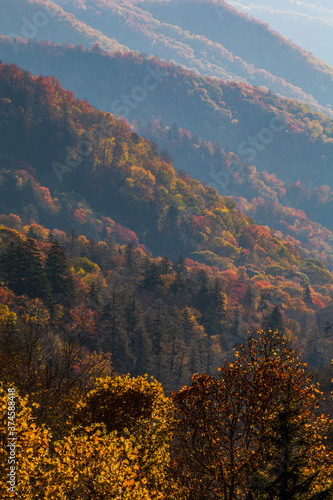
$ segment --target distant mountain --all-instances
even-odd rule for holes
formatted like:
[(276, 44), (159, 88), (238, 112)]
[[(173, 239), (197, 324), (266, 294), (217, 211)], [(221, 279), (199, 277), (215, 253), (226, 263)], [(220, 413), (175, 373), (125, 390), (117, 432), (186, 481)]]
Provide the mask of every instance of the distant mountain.
[[(266, 87), (273, 92), (308, 103), (315, 107), (319, 105), (329, 110), (333, 102), (333, 69), (257, 20), (249, 18), (223, 2), (190, 0), (154, 1), (78, 0), (74, 2), (41, 0), (5, 0), (4, 15), (0, 24), (0, 33), (13, 37), (22, 36), (28, 38), (49, 39), (53, 42), (83, 43), (87, 48), (99, 43), (105, 49), (123, 51), (125, 47), (175, 62), (204, 75), (215, 76), (226, 80), (241, 81), (253, 85)], [(15, 15), (19, 11), (25, 14), (24, 19)]]
[(87, 25), (65, 10), (61, 6), (66, 4), (66, 0), (58, 2), (54, 2), (47, 0), (1, 0), (0, 33), (15, 38), (33, 39), (40, 40), (51, 39), (53, 42), (60, 43), (66, 42), (78, 45), (91, 46), (97, 43), (105, 49), (112, 51), (127, 51), (128, 48), (120, 44), (113, 38), (109, 38), (99, 31)]
[[(166, 1), (154, 0), (146, 0), (142, 2), (136, 1), (144, 11), (146, 9), (161, 22), (177, 26), (209, 41), (222, 47), (230, 52), (236, 66), (242, 61), (259, 71), (263, 70), (274, 76), (278, 80), (282, 78), (289, 84), (301, 88), (304, 93), (311, 94), (322, 105), (332, 105), (332, 68), (311, 56), (311, 55), (276, 32), (272, 31), (269, 26), (255, 19), (243, 15), (223, 1), (177, 0)], [(247, 82), (253, 85), (265, 85), (273, 91), (288, 97), (296, 97), (288, 92), (282, 92), (268, 83), (260, 83), (256, 74), (251, 78), (245, 78)], [(328, 85), (325, 90), (321, 87)], [(300, 95), (297, 99), (303, 99)]]
[(333, 6), (331, 0), (317, 0), (314, 2), (310, 0), (305, 1), (281, 0), (277, 3), (273, 0), (231, 0), (227, 2), (240, 11), (251, 15), (260, 20), (269, 24), (271, 28), (277, 31), (332, 66), (333, 64), (333, 56), (332, 52), (333, 36)]
[(303, 106), (293, 100), (282, 99), (267, 91), (241, 83), (228, 83), (211, 78), (201, 76), (154, 58), (147, 58), (130, 53), (121, 55), (105, 53), (96, 47), (87, 51), (66, 45), (56, 46), (48, 43), (38, 44), (31, 42), (13, 47), (9, 39), (1, 38), (0, 43), (0, 57), (5, 61), (14, 62), (36, 74), (55, 74), (66, 88), (74, 90), (77, 96), (85, 99), (98, 108), (124, 116), (130, 121), (137, 120), (145, 123), (154, 119), (163, 120), (168, 127), (174, 122), (205, 140), (219, 143), (225, 151), (235, 153), (246, 164), (255, 165), (258, 171), (266, 170), (285, 182), (293, 183), (309, 179), (314, 187), (325, 184), (333, 187), (333, 122), (320, 113), (315, 113), (307, 106)]

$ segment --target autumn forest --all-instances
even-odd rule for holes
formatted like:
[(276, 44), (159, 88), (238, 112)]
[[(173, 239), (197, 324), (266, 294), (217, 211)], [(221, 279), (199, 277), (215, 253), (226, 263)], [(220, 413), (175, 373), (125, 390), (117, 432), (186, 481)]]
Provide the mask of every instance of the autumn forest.
[[(194, 1), (190, 10), (187, 0), (127, 0), (76, 0), (70, 3), (44, 0), (19, 0), (5, 3), (0, 28), (0, 496), (5, 499), (184, 500), (333, 500), (333, 173), (332, 68), (261, 23), (220, 1)], [(32, 38), (20, 32), (15, 7), (33, 24), (35, 13), (49, 12), (49, 38), (39, 27)], [(220, 8), (231, 23), (223, 34), (210, 16)], [(231, 27), (244, 35), (243, 41), (231, 40)], [(270, 62), (261, 48), (265, 43), (272, 53)], [(281, 64), (282, 57), (294, 66), (288, 71)]]

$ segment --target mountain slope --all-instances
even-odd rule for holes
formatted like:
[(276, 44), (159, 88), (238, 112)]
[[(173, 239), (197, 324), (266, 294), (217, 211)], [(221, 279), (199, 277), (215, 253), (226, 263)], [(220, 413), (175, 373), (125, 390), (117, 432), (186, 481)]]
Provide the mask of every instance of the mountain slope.
[[(239, 208), (260, 223), (278, 231), (295, 244), (296, 248), (300, 244), (304, 252), (304, 246), (308, 247), (310, 251), (332, 268), (333, 264), (333, 225), (331, 215), (333, 203), (333, 191), (326, 186), (322, 186), (315, 189), (311, 188), (310, 184), (288, 184), (284, 182), (275, 174), (270, 174), (266, 171), (258, 172), (254, 166), (244, 164), (240, 158), (231, 153), (227, 154), (221, 147), (208, 141), (204, 141), (196, 135), (192, 136), (189, 131), (180, 129), (175, 133), (175, 124), (168, 127), (155, 120), (150, 126), (136, 125), (135, 130), (140, 134), (155, 142), (166, 157), (170, 156), (176, 169), (183, 170), (193, 177), (212, 186), (223, 196), (231, 196)], [(233, 162), (240, 167), (232, 174), (230, 167)], [(218, 181), (227, 181), (223, 184)]]
[[(158, 154), (154, 145), (131, 131), (126, 123), (93, 108), (87, 102), (75, 100), (72, 92), (64, 91), (54, 78), (34, 77), (12, 65), (0, 64), (1, 123), (0, 146), (1, 177), (0, 224), (23, 232), (28, 238), (18, 236), (15, 232), (2, 229), (0, 279), (13, 291), (19, 293), (31, 282), (23, 282), (20, 256), (28, 244), (37, 279), (44, 267), (41, 252), (48, 251), (54, 238), (62, 239), (73, 259), (71, 272), (77, 288), (77, 295), (56, 299), (72, 310), (63, 321), (81, 320), (80, 333), (113, 355), (123, 368), (141, 370), (135, 363), (138, 358), (146, 371), (143, 353), (137, 350), (136, 341), (149, 352), (149, 342), (156, 342), (151, 357), (154, 375), (178, 384), (184, 375), (173, 372), (170, 345), (181, 348), (176, 366), (186, 369), (218, 366), (223, 350), (229, 350), (235, 339), (242, 340), (244, 330), (262, 325), (280, 328), (306, 349), (315, 365), (319, 358), (307, 345), (330, 316), (333, 277), (326, 266), (300, 245), (298, 252), (292, 242), (262, 226), (238, 210), (230, 198), (222, 197), (212, 188), (203, 186), (185, 174), (176, 174), (170, 161)], [(43, 205), (45, 219), (55, 220), (53, 213), (58, 212), (58, 227), (50, 237), (47, 230), (34, 222), (33, 203)], [(124, 237), (120, 224), (130, 229), (127, 247), (115, 250), (111, 236)], [(175, 257), (172, 270), (169, 258), (153, 259), (143, 253), (144, 246), (133, 252), (140, 240), (155, 254)], [(9, 290), (0, 286), (0, 292), (6, 303), (23, 299), (13, 297)], [(75, 232), (74, 219), (79, 230), (93, 235), (91, 241)], [(23, 260), (25, 275), (31, 276), (31, 262)], [(34, 287), (27, 290), (34, 299)], [(305, 341), (302, 332), (306, 329), (308, 333)], [(325, 346), (330, 346), (330, 339), (326, 337)], [(9, 262), (15, 262), (15, 270), (10, 267)], [(176, 256), (181, 251), (186, 259)], [(40, 242), (38, 251), (34, 238)], [(115, 336), (112, 324), (118, 328)]]
[(308, 102), (313, 98), (322, 106), (333, 105), (333, 69), (255, 19), (250, 19), (223, 2), (178, 0), (168, 1), (153, 0), (120, 2), (113, 0), (104, 0), (100, 2), (93, 0), (86, 0), (83, 7), (76, 4), (67, 7), (78, 19), (82, 19), (90, 25), (108, 35), (115, 33), (118, 40), (133, 49), (137, 49), (184, 65), (189, 68), (195, 68), (202, 74), (244, 81), (258, 86), (263, 85), (276, 93)]
[(119, 43), (113, 38), (109, 38), (102, 33), (77, 19), (71, 14), (65, 11), (61, 6), (66, 4), (65, 0), (59, 4), (48, 0), (2, 0), (1, 5), (0, 28), (0, 33), (15, 38), (34, 39), (39, 40), (50, 39), (57, 43), (67, 42), (78, 45), (93, 46), (96, 42), (105, 49), (112, 51), (125, 51), (129, 49)]
[[(329, 114), (333, 99), (333, 69), (270, 29), (267, 25), (248, 18), (223, 2), (217, 3), (208, 0), (204, 2), (180, 0), (168, 2), (98, 0), (88, 0), (72, 2), (58, 2), (61, 6), (55, 6), (56, 2), (48, 0), (15, 0), (15, 3), (5, 0), (6, 20), (0, 26), (0, 33), (11, 36), (22, 35), (21, 21), (16, 15), (17, 10), (24, 12), (32, 27), (23, 29), (27, 38), (50, 39), (54, 42), (84, 43), (87, 48), (97, 42), (104, 48), (111, 50), (117, 49), (117, 43), (131, 49), (170, 60), (206, 75), (263, 86), (278, 94), (310, 103), (316, 110), (318, 105), (323, 106)], [(45, 27), (40, 19), (36, 22), (42, 26), (34, 26), (34, 15), (41, 12), (45, 14), (45, 8), (58, 11), (56, 19), (47, 20)]]
[[(234, 242), (224, 256), (222, 251), (220, 265), (225, 266), (242, 259), (237, 241), (246, 228), (253, 222), (237, 210), (234, 203), (226, 198), (222, 198), (210, 187), (204, 188), (200, 183), (185, 175), (177, 176), (171, 165), (161, 158), (150, 143), (130, 131), (127, 124), (92, 108), (87, 102), (75, 100), (72, 92), (64, 91), (55, 79), (34, 77), (20, 71), (14, 66), (1, 64), (0, 69), (1, 119), (0, 160), (9, 167), (17, 169), (17, 162), (26, 162), (36, 170), (36, 178), (53, 191), (59, 189), (80, 193), (92, 207), (105, 216), (109, 216), (137, 232), (142, 241), (156, 253), (182, 251), (190, 256), (190, 252), (207, 252), (219, 263), (219, 254), (214, 255), (222, 241), (218, 243), (219, 233), (227, 240)], [(262, 230), (262, 245), (270, 247), (267, 257), (267, 265), (271, 265), (280, 244), (274, 243), (267, 230)], [(297, 254), (285, 254), (285, 266), (290, 266)], [(250, 243), (250, 255), (254, 251)]]
[(96, 48), (86, 51), (82, 48), (30, 43), (17, 45), (18, 49), (16, 54), (9, 40), (3, 37), (0, 41), (0, 57), (6, 61), (14, 61), (36, 74), (55, 74), (66, 88), (72, 88), (78, 97), (87, 98), (94, 105), (104, 110), (122, 115), (131, 121), (136, 119), (146, 122), (155, 118), (164, 120), (166, 126), (177, 121), (180, 128), (186, 129), (206, 140), (219, 143), (226, 151), (236, 153), (246, 163), (254, 164), (259, 171), (266, 170), (277, 175), (282, 181), (293, 183), (310, 179), (314, 186), (326, 184), (333, 187), (333, 122), (319, 113), (313, 113), (309, 107), (301, 105), (295, 101), (282, 99), (266, 91), (243, 84), (227, 83), (210, 78), (199, 76), (154, 58), (146, 58), (130, 53), (122, 55), (104, 53)]
[(249, 14), (268, 24), (275, 30), (312, 53), (323, 60), (328, 64), (333, 65), (333, 60), (331, 48), (333, 40), (333, 12), (331, 0), (325, 0), (313, 2), (303, 1), (294, 2), (293, 0), (280, 0), (278, 4), (271, 0), (240, 0), (238, 1), (229, 1), (231, 5), (242, 12)]
[[(323, 105), (332, 104), (332, 68), (314, 57), (272, 30), (266, 25), (253, 18), (248, 18), (223, 3), (219, 3), (179, 0), (174, 0), (170, 2), (150, 1), (139, 2), (143, 9), (147, 6), (147, 10), (160, 19), (178, 25), (184, 29), (207, 37), (214, 43), (220, 44), (236, 56), (257, 68), (263, 69), (278, 77), (284, 78), (288, 82), (313, 95)], [(326, 90), (322, 87), (327, 85)]]

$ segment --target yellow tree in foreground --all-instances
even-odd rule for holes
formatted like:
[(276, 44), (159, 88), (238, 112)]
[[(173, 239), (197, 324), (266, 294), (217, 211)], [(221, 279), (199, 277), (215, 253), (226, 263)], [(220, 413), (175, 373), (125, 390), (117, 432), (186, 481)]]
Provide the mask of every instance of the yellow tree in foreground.
[[(37, 427), (32, 417), (32, 411), (28, 404), (28, 398), (20, 398), (18, 392), (12, 387), (6, 390), (0, 384), (0, 434), (2, 438), (0, 446), (0, 499), (18, 498), (27, 499), (41, 498), (40, 494), (44, 485), (44, 479), (41, 473), (49, 447), (50, 437), (48, 429)], [(13, 483), (7, 482), (13, 477)]]
[(173, 396), (178, 422), (175, 434), (171, 473), (181, 481), (188, 490), (188, 498), (195, 500), (221, 499), (225, 500), (248, 499), (314, 500), (333, 498), (333, 453), (326, 444), (325, 434), (333, 423), (324, 416), (316, 416), (317, 398), (321, 394), (302, 362), (279, 333), (261, 331), (235, 352), (235, 361), (223, 363), (218, 377), (194, 375), (192, 386), (184, 388)]
[(97, 379), (96, 388), (87, 395), (77, 410), (74, 422), (83, 426), (95, 424), (103, 424), (109, 434), (116, 432), (117, 439), (130, 443), (133, 448), (132, 457), (130, 461), (138, 472), (140, 478), (144, 478), (145, 484), (150, 492), (151, 498), (172, 498), (172, 493), (167, 485), (168, 481), (167, 467), (170, 460), (170, 446), (174, 421), (172, 401), (164, 395), (162, 386), (155, 380), (148, 381), (147, 376), (127, 377), (120, 377)]
[[(7, 481), (9, 471), (7, 443), (5, 438), (0, 450), (0, 488), (1, 498), (14, 498), (17, 493), (21, 499), (50, 499), (147, 500), (180, 500), (182, 496), (176, 481), (170, 482), (167, 468), (170, 462), (169, 452), (173, 421), (173, 409), (171, 401), (164, 396), (161, 385), (153, 380), (149, 382), (146, 377), (129, 378), (116, 377), (97, 380), (95, 389), (87, 395), (77, 409), (75, 417), (77, 426), (68, 431), (62, 440), (52, 443), (49, 430), (37, 427), (32, 418), (27, 398), (22, 400), (16, 390), (16, 401), (15, 426), (17, 431), (16, 458), (15, 466), (16, 473), (15, 494), (9, 491)], [(8, 404), (8, 396), (2, 388), (0, 392), (1, 430), (2, 437), (8, 436), (7, 422)]]
[[(118, 438), (115, 434), (109, 434), (93, 426), (85, 429), (77, 436), (75, 430), (63, 441), (56, 444), (53, 454), (49, 461), (49, 469), (45, 476), (46, 482), (45, 499), (82, 499), (146, 500), (157, 500), (166, 498), (161, 491), (151, 490), (147, 484), (147, 479), (140, 468), (139, 452), (131, 439)], [(152, 468), (152, 473), (160, 474), (158, 466)]]

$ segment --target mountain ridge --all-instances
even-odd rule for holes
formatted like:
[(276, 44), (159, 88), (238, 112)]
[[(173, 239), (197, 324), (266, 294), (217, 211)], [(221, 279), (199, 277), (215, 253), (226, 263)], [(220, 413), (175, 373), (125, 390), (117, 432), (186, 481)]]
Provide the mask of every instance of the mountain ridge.
[[(266, 25), (256, 20), (251, 20), (224, 2), (191, 2), (191, 9), (187, 9), (187, 3), (183, 1), (163, 2), (137, 2), (97, 1), (67, 3), (60, 6), (50, 0), (15, 0), (15, 5), (8, 0), (4, 0), (6, 9), (13, 14), (7, 16), (7, 22), (0, 25), (0, 33), (8, 36), (22, 35), (22, 26), (17, 27), (18, 20), (14, 13), (18, 10), (27, 13), (26, 17), (30, 23), (34, 16), (44, 8), (61, 9), (62, 15), (57, 17), (57, 22), (50, 21), (44, 26), (40, 21), (40, 27), (32, 26), (29, 38), (48, 39), (54, 42), (84, 43), (87, 49), (97, 43), (104, 49), (123, 51), (127, 48), (168, 60), (173, 60), (178, 64), (205, 75), (243, 82), (258, 86), (265, 86), (274, 92), (289, 98), (296, 98), (315, 107), (322, 106), (326, 113), (332, 114), (331, 106), (333, 101), (333, 69), (272, 30)], [(81, 30), (80, 23), (84, 23), (87, 33), (85, 37), (72, 34)], [(237, 41), (233, 34), (241, 31), (245, 41)], [(63, 23), (71, 15), (71, 28), (66, 30)], [(198, 16), (202, 20), (199, 24), (194, 21)], [(176, 19), (171, 12), (177, 11)]]
[[(330, 167), (333, 151), (333, 122), (320, 113), (315, 113), (307, 106), (301, 105), (297, 101), (283, 99), (269, 92), (241, 83), (230, 83), (192, 73), (181, 68), (153, 57), (149, 58), (132, 53), (110, 54), (96, 47), (86, 50), (82, 47), (58, 46), (48, 43), (41, 44), (30, 41), (19, 45), (20, 50), (16, 55), (9, 39), (0, 38), (0, 57), (9, 62), (13, 59), (35, 74), (49, 74), (52, 69), (65, 87), (73, 89), (79, 98), (87, 98), (95, 106), (106, 111), (121, 114), (131, 121), (140, 119), (144, 122), (162, 118), (168, 126), (177, 121), (180, 128), (187, 129), (193, 134), (197, 133), (202, 139), (219, 143), (225, 150), (244, 157), (244, 161), (254, 162), (258, 170), (266, 170), (271, 173), (277, 173), (281, 180), (291, 183), (308, 178), (316, 185), (333, 185), (332, 173)], [(270, 130), (269, 123), (276, 118), (287, 125), (279, 134)], [(149, 72), (155, 70), (160, 74), (154, 84), (149, 79)], [(144, 83), (148, 77), (148, 88), (144, 89)]]

